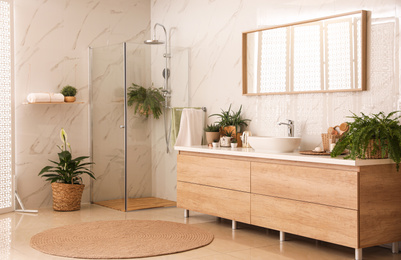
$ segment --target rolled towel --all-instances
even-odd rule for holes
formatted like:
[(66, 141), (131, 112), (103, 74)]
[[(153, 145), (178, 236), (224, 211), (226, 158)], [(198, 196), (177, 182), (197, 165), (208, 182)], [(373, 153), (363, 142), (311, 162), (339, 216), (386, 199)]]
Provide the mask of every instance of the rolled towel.
[(64, 101), (64, 95), (60, 93), (50, 93), (50, 102), (53, 103), (63, 103)]
[(60, 93), (30, 93), (27, 97), (27, 101), (30, 103), (60, 103), (64, 102), (64, 96)]

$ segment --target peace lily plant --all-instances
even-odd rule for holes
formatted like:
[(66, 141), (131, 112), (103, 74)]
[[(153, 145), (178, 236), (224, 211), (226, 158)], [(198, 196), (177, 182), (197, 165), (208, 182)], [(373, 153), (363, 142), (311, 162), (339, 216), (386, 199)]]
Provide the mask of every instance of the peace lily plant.
[(66, 131), (62, 128), (60, 132), (60, 138), (63, 143), (60, 148), (57, 144), (57, 147), (62, 151), (58, 155), (59, 162), (50, 160), (48, 160), (54, 164), (53, 166), (46, 166), (40, 171), (39, 176), (46, 178), (46, 180), (52, 183), (56, 182), (61, 183), (78, 184), (82, 184), (82, 179), (81, 175), (86, 174), (95, 179), (93, 173), (90, 169), (86, 168), (94, 162), (81, 162), (86, 159), (90, 156), (83, 156), (72, 159), (72, 150), (70, 145), (67, 141), (67, 135)]

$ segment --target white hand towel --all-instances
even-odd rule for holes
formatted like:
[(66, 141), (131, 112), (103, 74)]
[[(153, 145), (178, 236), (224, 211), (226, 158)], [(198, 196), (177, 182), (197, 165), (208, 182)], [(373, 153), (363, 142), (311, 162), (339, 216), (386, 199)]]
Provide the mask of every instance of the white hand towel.
[(64, 102), (64, 96), (60, 93), (30, 93), (27, 97), (27, 101), (30, 103), (60, 103)]
[(179, 132), (176, 141), (175, 146), (184, 146), (201, 145), (203, 133), (204, 119), (205, 114), (202, 110), (196, 109), (183, 109), (181, 117), (180, 126)]

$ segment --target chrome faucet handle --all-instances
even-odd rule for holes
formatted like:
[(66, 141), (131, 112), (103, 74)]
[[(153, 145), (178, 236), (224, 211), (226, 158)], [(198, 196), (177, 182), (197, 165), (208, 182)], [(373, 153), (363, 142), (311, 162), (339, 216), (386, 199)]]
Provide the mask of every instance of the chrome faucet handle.
[(278, 123), (278, 125), (287, 125), (288, 129), (288, 135), (289, 137), (293, 137), (294, 135), (294, 121), (289, 119), (285, 119), (287, 120), (287, 123), (281, 122)]

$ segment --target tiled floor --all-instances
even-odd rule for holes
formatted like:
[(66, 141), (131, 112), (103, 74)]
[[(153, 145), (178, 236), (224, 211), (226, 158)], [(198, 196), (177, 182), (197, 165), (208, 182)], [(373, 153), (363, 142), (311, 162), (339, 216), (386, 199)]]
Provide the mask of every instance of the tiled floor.
[[(11, 213), (0, 215), (0, 260), (38, 259), (42, 260), (55, 259), (69, 259), (44, 254), (31, 248), (29, 244), (30, 238), (35, 234), (50, 228), (77, 223), (104, 220), (138, 219), (163, 220), (190, 224), (211, 231), (215, 236), (214, 242), (205, 247), (182, 253), (164, 256), (147, 258), (151, 260), (168, 259), (198, 259), (212, 260), (251, 259), (288, 260), (292, 259), (325, 260), (354, 259), (354, 253), (353, 249), (295, 236), (287, 235), (288, 241), (280, 243), (278, 232), (239, 223), (236, 231), (231, 230), (231, 222), (227, 220), (219, 220), (215, 217), (192, 212), (190, 218), (184, 219), (182, 209), (174, 208), (164, 208), (144, 210), (126, 213), (106, 208), (96, 205), (84, 205), (80, 211), (72, 212), (55, 212), (51, 209), (41, 209), (38, 214), (31, 214)], [(401, 254), (392, 254), (390, 249), (379, 247), (363, 249), (364, 260), (374, 260), (401, 259)]]

